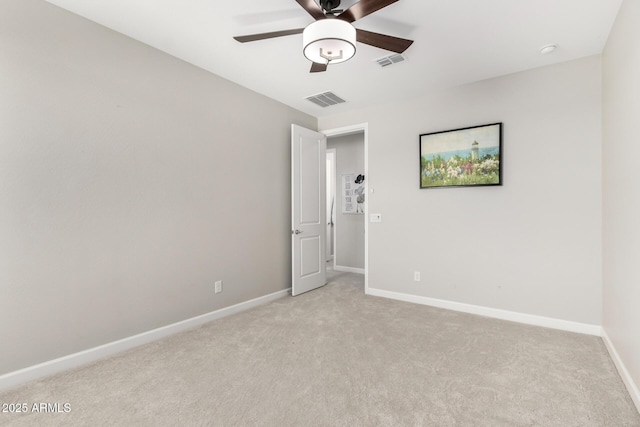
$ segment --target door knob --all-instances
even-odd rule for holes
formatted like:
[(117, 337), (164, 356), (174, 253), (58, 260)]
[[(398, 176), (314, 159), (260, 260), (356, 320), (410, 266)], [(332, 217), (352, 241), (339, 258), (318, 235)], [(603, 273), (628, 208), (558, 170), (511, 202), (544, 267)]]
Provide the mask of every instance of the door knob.
[(304, 232), (296, 229), (296, 230), (292, 232), (297, 235), (302, 233)]

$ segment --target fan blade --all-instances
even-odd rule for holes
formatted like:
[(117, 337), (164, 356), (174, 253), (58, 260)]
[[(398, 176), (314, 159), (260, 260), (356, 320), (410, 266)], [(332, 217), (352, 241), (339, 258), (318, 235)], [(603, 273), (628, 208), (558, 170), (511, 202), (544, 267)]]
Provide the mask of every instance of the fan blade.
[(297, 34), (301, 34), (304, 30), (304, 28), (298, 28), (300, 29), (295, 29), (278, 31), (266, 33), (255, 34), (251, 35), (239, 36), (234, 37), (235, 40), (242, 43), (261, 40), (278, 37)]
[(356, 29), (356, 40), (359, 42), (383, 49), (399, 53), (403, 53), (414, 41), (410, 40), (364, 30)]
[(327, 65), (329, 64), (325, 64), (317, 63), (313, 62), (310, 71), (310, 73), (323, 72), (327, 70)]
[(362, 18), (387, 6), (394, 3), (399, 0), (360, 0), (359, 2), (354, 4), (341, 14), (336, 17), (350, 23)]
[(319, 6), (314, 0), (296, 0), (297, 2), (301, 6), (316, 20), (325, 19), (326, 17), (323, 11)]

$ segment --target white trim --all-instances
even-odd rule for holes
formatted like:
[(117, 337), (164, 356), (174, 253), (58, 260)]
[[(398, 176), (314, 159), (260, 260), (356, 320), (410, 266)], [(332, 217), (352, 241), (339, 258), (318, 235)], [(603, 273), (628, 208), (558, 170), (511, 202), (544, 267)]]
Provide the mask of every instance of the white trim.
[(597, 336), (601, 335), (602, 328), (598, 325), (594, 325), (516, 312), (475, 305), (407, 294), (377, 289), (369, 288), (367, 293), (371, 295), (436, 307), (510, 321), (526, 324), (579, 333)]
[[(336, 210), (336, 221), (337, 219), (337, 211), (336, 207), (337, 203), (337, 172), (336, 168), (337, 162), (337, 150), (333, 148), (326, 149), (326, 154), (331, 154), (332, 169), (333, 175), (331, 179), (333, 186), (331, 190), (334, 197), (333, 205), (331, 212), (331, 218), (333, 218), (333, 211)], [(332, 242), (333, 248), (330, 261), (333, 269), (335, 268), (337, 256), (336, 255), (336, 227), (334, 222), (332, 229), (333, 230), (332, 237)]]
[[(369, 236), (369, 201), (370, 197), (369, 186), (370, 179), (368, 154), (369, 150), (368, 135), (368, 122), (358, 124), (332, 129), (320, 131), (328, 137), (343, 136), (361, 132), (364, 132), (364, 163), (365, 185), (365, 193), (366, 193), (364, 210), (365, 224), (364, 238), (365, 242), (365, 257), (364, 276), (365, 294), (369, 293)], [(337, 258), (335, 251), (334, 253), (334, 266)]]
[(352, 273), (365, 274), (365, 269), (361, 268), (357, 268), (345, 266), (340, 266), (336, 265), (333, 267), (335, 271), (346, 272)]
[(604, 327), (602, 330), (602, 339), (617, 369), (619, 374), (623, 381), (639, 413), (640, 411), (640, 391), (630, 374), (609, 337)]
[(360, 123), (362, 124), (351, 125), (333, 129), (327, 130), (321, 130), (320, 132), (326, 135), (327, 137), (344, 136), (361, 132), (366, 131), (368, 127), (368, 123)]
[(2, 375), (0, 375), (0, 392), (22, 384), (90, 363), (135, 347), (199, 326), (217, 319), (241, 312), (260, 305), (276, 300), (289, 294), (289, 288), (201, 315), (165, 326), (75, 353)]

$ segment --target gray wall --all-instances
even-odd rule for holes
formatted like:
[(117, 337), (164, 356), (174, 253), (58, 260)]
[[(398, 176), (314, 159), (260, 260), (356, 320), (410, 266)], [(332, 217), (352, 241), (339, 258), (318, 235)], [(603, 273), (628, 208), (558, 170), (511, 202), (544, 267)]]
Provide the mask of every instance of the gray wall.
[(640, 3), (634, 0), (624, 0), (603, 54), (603, 185), (604, 263), (603, 326), (635, 385), (636, 405), (640, 408), (640, 305), (640, 229), (638, 222), (640, 215), (640, 150), (638, 124), (640, 113)]
[[(0, 4), (0, 338), (0, 374), (59, 357), (290, 287), (290, 123), (316, 129), (318, 120), (39, 0), (3, 0)], [(213, 281), (224, 279), (224, 293), (214, 296)]]
[[(602, 297), (601, 128), (601, 63), (599, 55), (510, 75), (419, 97), (409, 101), (320, 118), (320, 129), (328, 129), (368, 122), (369, 186), (376, 191), (369, 194), (369, 212), (382, 213), (382, 222), (369, 224), (369, 288), (596, 325), (601, 325)], [(418, 134), (504, 121), (504, 185), (499, 187), (433, 189), (419, 189)], [(414, 270), (423, 273), (420, 283), (413, 280)]]
[(358, 214), (342, 214), (342, 174), (364, 173), (364, 133), (357, 133), (343, 136), (328, 138), (327, 143), (327, 148), (336, 148), (336, 229), (335, 263), (337, 268), (344, 267), (359, 269), (364, 269), (364, 256), (365, 252), (364, 239), (364, 215)]

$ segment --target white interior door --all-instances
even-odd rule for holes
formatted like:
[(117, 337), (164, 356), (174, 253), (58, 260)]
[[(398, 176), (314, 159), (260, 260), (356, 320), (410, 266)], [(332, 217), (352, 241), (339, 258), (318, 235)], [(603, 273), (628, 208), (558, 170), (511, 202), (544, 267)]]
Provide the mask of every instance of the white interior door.
[(327, 263), (333, 259), (334, 249), (334, 231), (335, 199), (335, 175), (336, 153), (336, 148), (326, 149), (326, 158), (327, 158), (325, 171), (326, 175), (327, 194), (326, 203), (326, 245), (326, 259)]
[(325, 257), (326, 237), (326, 135), (296, 125), (292, 125), (292, 295), (297, 295), (318, 288), (326, 283)]

